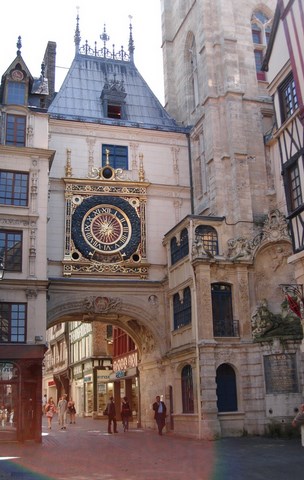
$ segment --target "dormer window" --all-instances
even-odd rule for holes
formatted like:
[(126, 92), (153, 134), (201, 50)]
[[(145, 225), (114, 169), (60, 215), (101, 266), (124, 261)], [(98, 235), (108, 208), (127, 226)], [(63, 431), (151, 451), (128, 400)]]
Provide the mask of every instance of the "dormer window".
[(8, 84), (7, 95), (7, 99), (6, 103), (8, 104), (19, 105), (25, 105), (25, 101), (26, 87), (25, 83), (17, 82), (13, 81), (9, 81)]
[(116, 73), (114, 73), (113, 78), (109, 80), (106, 75), (105, 84), (102, 91), (101, 95), (101, 99), (103, 108), (104, 116), (108, 118), (120, 120), (126, 118), (125, 100), (127, 95), (124, 88), (124, 83), (123, 78), (120, 82), (116, 78)]
[(121, 119), (121, 107), (120, 105), (116, 105), (108, 104), (107, 114), (108, 118)]

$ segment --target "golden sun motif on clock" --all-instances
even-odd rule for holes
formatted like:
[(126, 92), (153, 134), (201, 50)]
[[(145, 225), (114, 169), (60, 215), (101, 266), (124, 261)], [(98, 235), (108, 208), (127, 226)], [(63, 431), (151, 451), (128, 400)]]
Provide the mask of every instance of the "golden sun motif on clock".
[(111, 205), (100, 205), (89, 210), (83, 219), (82, 229), (86, 242), (95, 249), (105, 253), (112, 253), (121, 250), (128, 242), (130, 238), (132, 229), (127, 215), (118, 207)]

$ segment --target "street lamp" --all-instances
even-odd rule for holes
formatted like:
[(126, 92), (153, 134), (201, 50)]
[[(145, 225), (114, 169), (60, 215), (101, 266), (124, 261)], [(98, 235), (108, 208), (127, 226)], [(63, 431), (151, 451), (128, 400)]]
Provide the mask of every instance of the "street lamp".
[(0, 282), (3, 279), (4, 275), (5, 267), (4, 258), (2, 257), (0, 257)]
[(300, 318), (302, 327), (303, 337), (300, 349), (304, 354), (304, 295), (303, 284), (279, 284), (282, 290), (285, 295), (289, 305), (289, 308)]

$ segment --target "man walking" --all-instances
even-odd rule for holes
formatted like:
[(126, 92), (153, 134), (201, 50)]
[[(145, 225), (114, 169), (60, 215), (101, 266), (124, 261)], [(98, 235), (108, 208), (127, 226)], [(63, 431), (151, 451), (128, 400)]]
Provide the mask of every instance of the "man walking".
[(67, 400), (67, 396), (65, 393), (59, 400), (57, 408), (59, 425), (61, 425), (61, 430), (66, 430), (66, 424), (67, 408), (67, 404), (68, 404)]
[(296, 416), (294, 418), (292, 422), (292, 426), (294, 427), (301, 426), (301, 441), (303, 448), (304, 446), (304, 404), (300, 404), (300, 409)]
[(108, 424), (108, 433), (111, 434), (112, 432), (111, 427), (113, 421), (113, 423), (114, 433), (118, 433), (117, 429), (116, 410), (114, 400), (115, 399), (111, 396), (109, 400), (110, 400), (107, 406)]
[(162, 431), (165, 425), (166, 411), (166, 406), (164, 402), (160, 400), (160, 396), (156, 396), (156, 400), (153, 404), (154, 416), (158, 429), (159, 436), (160, 435), (162, 435)]

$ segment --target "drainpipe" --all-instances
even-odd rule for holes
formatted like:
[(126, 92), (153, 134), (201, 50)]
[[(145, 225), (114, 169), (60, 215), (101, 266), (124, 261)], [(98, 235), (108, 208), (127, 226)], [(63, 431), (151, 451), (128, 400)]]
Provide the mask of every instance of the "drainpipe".
[(188, 146), (188, 153), (189, 169), (190, 187), (191, 205), (191, 215), (195, 214), (194, 213), (194, 208), (193, 189), (193, 179), (192, 164), (191, 151), (191, 147), (190, 134), (188, 133), (185, 135), (187, 136)]
[[(196, 361), (196, 390), (197, 400), (198, 422), (198, 439), (201, 439), (202, 435), (201, 418), (201, 389), (200, 366), (200, 358), (199, 343), (198, 320), (198, 310), (197, 295), (196, 274), (195, 270), (193, 266), (192, 249), (191, 247), (190, 254), (190, 263), (192, 268), (193, 274), (193, 301), (195, 306), (193, 318), (195, 334), (195, 339)], [(190, 226), (189, 245), (193, 245), (193, 220), (190, 220)]]

